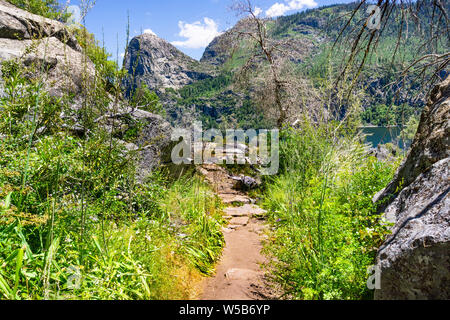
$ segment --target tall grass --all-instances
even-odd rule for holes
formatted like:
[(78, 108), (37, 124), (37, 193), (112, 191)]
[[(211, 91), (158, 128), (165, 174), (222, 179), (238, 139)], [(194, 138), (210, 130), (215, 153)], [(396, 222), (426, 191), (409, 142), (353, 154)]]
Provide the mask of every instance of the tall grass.
[(395, 164), (382, 163), (367, 155), (366, 148), (356, 139), (344, 136), (334, 137), (328, 134), (330, 126), (318, 127), (305, 125), (302, 129), (283, 131), (280, 150), (282, 173), (268, 182), (263, 204), (268, 211), (269, 220), (275, 228), (265, 250), (276, 258), (270, 265), (274, 280), (283, 285), (287, 297), (298, 299), (370, 299), (372, 294), (366, 287), (368, 267), (373, 264), (376, 251), (387, 233), (386, 225), (382, 223), (380, 216), (375, 214), (372, 197), (388, 183), (392, 176)]
[[(118, 212), (116, 206), (122, 210), (128, 206), (121, 201), (109, 202), (111, 206), (107, 212), (115, 219), (106, 219), (100, 223), (96, 209), (103, 209), (102, 205), (91, 200), (86, 221), (86, 238), (78, 238), (79, 223), (76, 204), (59, 204), (54, 223), (47, 220), (38, 221), (39, 214), (35, 218), (18, 212), (11, 197), (15, 194), (9, 194), (3, 202), (0, 209), (0, 296), (5, 299), (194, 299), (199, 292), (196, 286), (205, 274), (211, 273), (215, 263), (220, 255), (223, 243), (221, 214), (219, 201), (206, 185), (196, 178), (196, 184), (193, 188), (186, 182), (178, 182), (173, 185), (155, 181), (160, 190), (158, 194), (151, 193), (153, 188), (142, 191), (143, 201), (153, 202), (151, 210), (138, 212), (136, 217), (129, 219), (117, 216)], [(74, 273), (79, 271), (78, 286), (74, 288), (68, 286)], [(82, 239), (84, 248), (82, 257), (79, 247)], [(45, 238), (50, 238), (50, 246), (46, 247)], [(140, 203), (140, 207), (144, 208), (146, 204)]]
[(193, 179), (182, 179), (174, 183), (167, 196), (166, 201), (162, 202), (162, 207), (172, 216), (178, 217), (175, 222), (184, 226), (184, 229), (187, 234), (193, 234), (190, 238), (183, 234), (183, 251), (189, 258), (196, 268), (206, 275), (210, 275), (214, 270), (214, 265), (220, 257), (224, 243), (224, 239), (220, 228), (226, 223), (223, 219), (221, 208), (221, 202), (215, 193), (202, 181), (197, 177)]
[[(220, 203), (210, 189), (197, 178), (192, 181), (167, 182), (164, 174), (155, 172), (146, 183), (135, 182), (136, 166), (133, 156), (127, 156), (123, 146), (102, 129), (93, 127), (89, 139), (73, 136), (59, 127), (58, 111), (66, 107), (49, 98), (45, 91), (27, 90), (33, 84), (24, 80), (17, 84), (6, 81), (8, 95), (2, 99), (1, 118), (0, 131), (4, 136), (0, 142), (0, 296), (4, 299), (192, 299), (197, 294), (195, 285), (203, 275), (210, 273), (222, 247)], [(46, 119), (48, 131), (34, 135), (37, 119)], [(19, 69), (12, 63), (3, 70), (14, 78)], [(79, 286), (72, 288), (68, 287), (75, 270), (79, 275)], [(35, 106), (29, 110), (23, 106), (28, 104)]]

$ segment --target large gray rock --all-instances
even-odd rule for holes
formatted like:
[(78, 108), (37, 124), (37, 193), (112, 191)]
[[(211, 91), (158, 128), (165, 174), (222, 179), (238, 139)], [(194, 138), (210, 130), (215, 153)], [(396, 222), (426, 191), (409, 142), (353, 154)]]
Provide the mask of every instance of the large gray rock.
[(75, 38), (67, 29), (63, 23), (30, 13), (15, 6), (4, 0), (0, 0), (0, 38), (5, 38), (23, 40), (29, 40), (54, 37), (66, 44), (76, 51), (81, 51), (81, 48)]
[(125, 82), (125, 86), (128, 92), (145, 84), (152, 90), (158, 91), (164, 88), (169, 88), (178, 89), (193, 82), (210, 77), (210, 70), (197, 61), (187, 56), (171, 44), (155, 35), (146, 33), (132, 39), (129, 45), (124, 61), (124, 67), (128, 72), (128, 76)]
[(399, 188), (409, 186), (417, 177), (428, 169), (434, 164), (443, 159), (450, 157), (450, 118), (450, 76), (447, 79), (435, 88), (431, 94), (427, 105), (422, 114), (419, 128), (409, 153), (407, 157), (399, 169), (392, 182), (382, 191), (376, 196), (376, 200), (386, 199), (391, 198), (399, 193)]
[(248, 191), (254, 189), (255, 189), (261, 186), (261, 181), (257, 180), (254, 178), (247, 176), (242, 175), (238, 176), (235, 176), (231, 178), (236, 182), (234, 186), (234, 189), (241, 191)]
[(18, 60), (31, 70), (29, 77), (41, 77), (51, 95), (60, 96), (66, 93), (78, 94), (91, 88), (95, 77), (95, 66), (83, 52), (75, 38), (62, 23), (39, 16), (20, 9), (4, 1), (0, 0), (0, 62), (7, 60)]
[(171, 155), (174, 144), (171, 140), (171, 137), (173, 129), (169, 123), (160, 116), (152, 114), (148, 112), (139, 110), (131, 113), (132, 116), (145, 124), (136, 143), (140, 149), (140, 175), (145, 176), (157, 167), (171, 163)]
[(66, 45), (54, 37), (50, 37), (38, 40), (20, 40), (0, 38), (0, 62), (7, 60), (18, 60), (33, 71), (29, 75), (32, 77), (41, 77), (50, 94), (54, 96), (62, 96), (68, 93), (78, 94), (91, 88), (90, 83), (94, 83), (95, 73), (95, 68), (93, 64), (81, 51), (77, 51)]
[(172, 164), (171, 157), (172, 149), (176, 144), (170, 140), (173, 130), (172, 126), (160, 116), (138, 109), (125, 108), (122, 113), (111, 115), (106, 115), (100, 125), (111, 126), (110, 120), (115, 119), (115, 126), (119, 126), (126, 123), (130, 119), (137, 123), (140, 128), (139, 137), (132, 143), (123, 143), (129, 152), (136, 153), (138, 163), (137, 178), (142, 181), (154, 170), (159, 167)]
[(423, 113), (417, 134), (411, 150), (391, 183), (373, 200), (382, 202), (381, 208), (390, 222), (394, 223), (392, 234), (378, 252), (377, 265), (381, 273), (381, 290), (376, 290), (375, 299), (450, 299), (450, 201), (449, 197), (450, 185), (449, 165), (450, 159), (450, 77), (434, 89)]

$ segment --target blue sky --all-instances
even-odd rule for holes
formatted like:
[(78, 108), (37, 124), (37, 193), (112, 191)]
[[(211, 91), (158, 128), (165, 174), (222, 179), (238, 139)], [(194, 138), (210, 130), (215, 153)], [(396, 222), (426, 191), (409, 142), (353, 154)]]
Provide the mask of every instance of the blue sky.
[[(94, 33), (99, 41), (104, 43), (109, 52), (116, 58), (118, 51), (120, 61), (126, 45), (126, 32), (128, 13), (130, 18), (130, 38), (146, 32), (151, 32), (168, 41), (193, 58), (200, 59), (207, 44), (216, 36), (234, 25), (239, 18), (230, 8), (234, 0), (96, 0), (95, 6), (87, 13), (85, 20), (86, 26), (90, 32)], [(349, 3), (353, 0), (255, 0), (254, 4), (261, 16), (270, 16), (287, 15), (310, 8), (337, 3)], [(79, 5), (80, 0), (71, 0), (69, 5)], [(60, 1), (66, 4), (65, 0)]]

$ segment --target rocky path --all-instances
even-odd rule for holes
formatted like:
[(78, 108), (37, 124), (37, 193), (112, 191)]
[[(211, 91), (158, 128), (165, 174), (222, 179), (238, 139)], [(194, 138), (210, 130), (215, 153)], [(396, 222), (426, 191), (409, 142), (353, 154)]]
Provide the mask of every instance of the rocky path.
[(215, 188), (224, 203), (230, 206), (224, 210), (229, 223), (224, 230), (226, 244), (222, 258), (217, 267), (215, 276), (206, 280), (201, 300), (255, 300), (272, 299), (274, 295), (265, 280), (265, 274), (260, 265), (266, 261), (261, 252), (264, 235), (265, 224), (263, 219), (265, 211), (253, 204), (254, 202), (246, 194), (232, 189), (235, 183), (224, 169), (216, 166), (204, 166), (198, 170)]

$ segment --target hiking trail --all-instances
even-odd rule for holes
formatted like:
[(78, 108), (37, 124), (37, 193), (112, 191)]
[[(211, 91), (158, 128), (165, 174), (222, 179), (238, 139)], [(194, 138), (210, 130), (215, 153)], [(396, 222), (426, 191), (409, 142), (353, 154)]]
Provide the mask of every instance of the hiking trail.
[(265, 231), (266, 227), (264, 220), (265, 211), (256, 205), (254, 200), (249, 198), (246, 194), (234, 189), (236, 183), (224, 168), (214, 165), (205, 165), (197, 169), (214, 188), (220, 198), (228, 206), (225, 210), (225, 217), (229, 222), (228, 226), (223, 229), (226, 244), (220, 261), (217, 266), (215, 276), (206, 279), (201, 300), (262, 300), (273, 299), (275, 295), (273, 291), (269, 286), (261, 265), (268, 261), (261, 252), (263, 248), (262, 242), (266, 239)]

